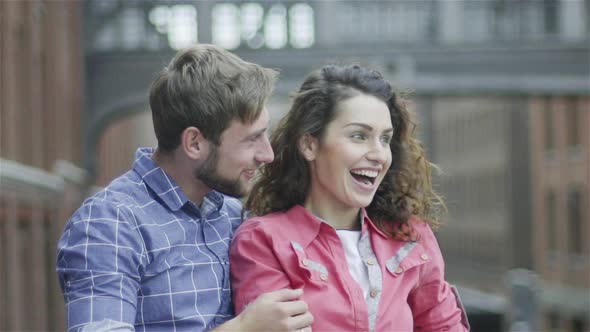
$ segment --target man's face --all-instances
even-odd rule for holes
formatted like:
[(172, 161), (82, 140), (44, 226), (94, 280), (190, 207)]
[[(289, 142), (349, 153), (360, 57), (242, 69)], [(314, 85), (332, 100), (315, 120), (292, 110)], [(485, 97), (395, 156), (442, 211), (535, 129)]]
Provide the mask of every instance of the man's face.
[(207, 158), (201, 167), (195, 169), (195, 177), (210, 188), (230, 196), (239, 197), (245, 196), (251, 187), (256, 170), (264, 163), (270, 162), (275, 158), (268, 137), (269, 114), (265, 107), (256, 121), (250, 124), (246, 124), (234, 119), (229, 128), (224, 131), (221, 136), (221, 142), (219, 146), (211, 145), (212, 147)]

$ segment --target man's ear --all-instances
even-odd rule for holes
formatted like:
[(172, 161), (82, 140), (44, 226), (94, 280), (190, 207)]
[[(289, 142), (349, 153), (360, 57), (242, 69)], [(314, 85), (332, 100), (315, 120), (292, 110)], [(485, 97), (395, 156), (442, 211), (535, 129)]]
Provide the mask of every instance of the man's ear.
[(300, 152), (307, 161), (313, 161), (316, 157), (318, 146), (318, 142), (317, 138), (308, 133), (307, 133), (299, 138), (298, 143), (298, 147)]
[(181, 135), (180, 147), (186, 156), (190, 158), (195, 160), (204, 158), (204, 154), (205, 155), (208, 148), (209, 141), (205, 138), (200, 130), (196, 127), (191, 126), (184, 129)]

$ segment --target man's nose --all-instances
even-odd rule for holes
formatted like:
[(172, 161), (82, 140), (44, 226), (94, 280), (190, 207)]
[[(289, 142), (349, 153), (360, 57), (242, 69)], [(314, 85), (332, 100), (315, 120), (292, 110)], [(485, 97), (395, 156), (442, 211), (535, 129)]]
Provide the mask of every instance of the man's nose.
[(265, 135), (265, 136), (261, 144), (261, 146), (256, 157), (256, 161), (260, 163), (269, 163), (273, 161), (274, 159), (274, 153), (271, 146), (268, 136)]

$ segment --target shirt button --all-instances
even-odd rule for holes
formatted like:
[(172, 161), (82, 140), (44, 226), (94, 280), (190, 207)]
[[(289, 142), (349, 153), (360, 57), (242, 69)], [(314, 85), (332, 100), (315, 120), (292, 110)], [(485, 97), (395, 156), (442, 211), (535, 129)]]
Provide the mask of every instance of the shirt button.
[(379, 290), (377, 289), (372, 289), (370, 293), (370, 295), (373, 299), (374, 298), (379, 294)]
[(321, 280), (326, 281), (328, 278), (329, 277), (325, 274), (321, 274), (320, 277)]
[(403, 272), (403, 268), (399, 267), (393, 272), (396, 274), (401, 274)]
[(305, 266), (309, 266), (307, 265), (309, 264), (307, 259), (302, 259), (301, 263)]
[(420, 257), (423, 261), (427, 261), (429, 259), (428, 255), (424, 253), (424, 255), (423, 253)]
[(365, 262), (369, 265), (373, 265), (375, 264), (375, 260), (372, 258), (370, 258)]

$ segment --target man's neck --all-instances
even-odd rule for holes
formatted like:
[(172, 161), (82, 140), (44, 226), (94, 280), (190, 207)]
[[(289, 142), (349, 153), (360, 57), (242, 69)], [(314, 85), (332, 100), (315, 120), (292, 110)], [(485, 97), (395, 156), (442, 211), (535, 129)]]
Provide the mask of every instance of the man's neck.
[(194, 177), (194, 166), (187, 160), (174, 151), (169, 153), (163, 153), (157, 148), (152, 157), (155, 163), (165, 171), (167, 175), (171, 177), (181, 189), (188, 198), (190, 200), (199, 206), (207, 193), (212, 190)]

